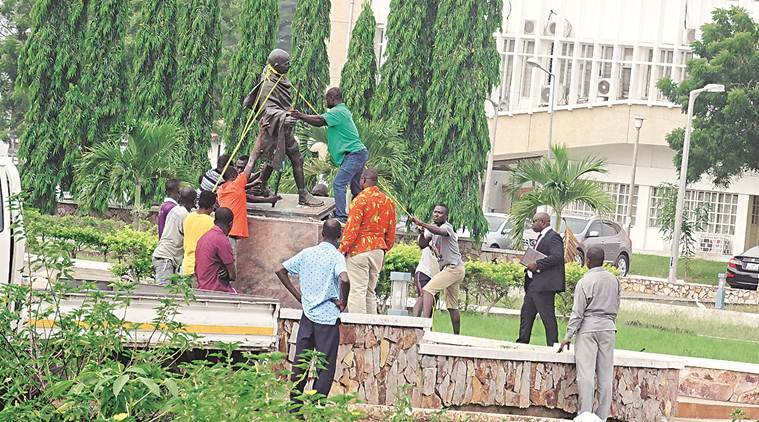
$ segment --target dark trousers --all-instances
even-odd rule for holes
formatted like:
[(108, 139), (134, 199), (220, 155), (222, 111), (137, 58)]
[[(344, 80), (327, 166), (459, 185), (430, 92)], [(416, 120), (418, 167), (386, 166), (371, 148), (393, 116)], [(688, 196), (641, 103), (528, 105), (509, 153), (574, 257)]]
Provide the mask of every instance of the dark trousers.
[(539, 314), (545, 328), (546, 342), (547, 346), (552, 346), (558, 342), (558, 327), (555, 312), (554, 302), (555, 300), (555, 292), (545, 291), (533, 292), (528, 289), (525, 294), (524, 302), (521, 309), (520, 316), (520, 330), (517, 342), (526, 344), (530, 342), (531, 332), (536, 315)]
[[(315, 350), (325, 355), (326, 363), (326, 368), (317, 370), (317, 377), (314, 383), (313, 388), (319, 393), (325, 396), (329, 394), (333, 380), (336, 368), (336, 362), (340, 336), (339, 329), (339, 321), (334, 325), (324, 325), (313, 322), (307, 318), (304, 314), (301, 318), (296, 343), (296, 355), (294, 359), (291, 380), (296, 382), (301, 376), (303, 370), (297, 367), (301, 359), (301, 355), (305, 349), (310, 349)], [(296, 386), (296, 391), (291, 395), (291, 399), (303, 392), (307, 379), (305, 376)]]

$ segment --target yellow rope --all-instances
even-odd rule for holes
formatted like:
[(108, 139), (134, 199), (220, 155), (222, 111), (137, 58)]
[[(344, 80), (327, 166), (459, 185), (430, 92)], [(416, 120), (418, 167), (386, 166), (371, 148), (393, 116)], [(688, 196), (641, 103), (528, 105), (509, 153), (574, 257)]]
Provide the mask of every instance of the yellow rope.
[(255, 104), (260, 104), (258, 111), (251, 110), (248, 117), (246, 124), (238, 142), (230, 155), (230, 160), (228, 160), (223, 169), (212, 190), (214, 192), (216, 192), (221, 181), (233, 158), (237, 153), (243, 141), (247, 135), (252, 125), (252, 122), (255, 121), (263, 110), (266, 103), (284, 75), (276, 71), (271, 65), (267, 65), (267, 70), (264, 79), (268, 81), (268, 76), (272, 73), (278, 74), (279, 76), (274, 85), (269, 92), (263, 102), (258, 103), (262, 92), (260, 88)]
[(379, 180), (378, 179), (378, 183), (383, 190), (384, 192), (391, 200), (396, 206), (398, 208), (404, 213), (408, 216), (411, 217), (412, 215), (392, 194), (389, 188), (385, 185), (383, 181)]
[(293, 88), (301, 99), (302, 99), (311, 110), (314, 114), (318, 115), (320, 114), (308, 100), (301, 94), (300, 90), (297, 89), (297, 87), (293, 86)]

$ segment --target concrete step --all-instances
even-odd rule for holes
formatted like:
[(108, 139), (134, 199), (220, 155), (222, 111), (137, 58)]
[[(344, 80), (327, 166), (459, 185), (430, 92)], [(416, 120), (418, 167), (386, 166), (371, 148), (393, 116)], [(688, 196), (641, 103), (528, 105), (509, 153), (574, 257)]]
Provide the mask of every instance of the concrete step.
[(744, 420), (755, 420), (759, 419), (759, 405), (715, 401), (689, 397), (681, 396), (678, 400), (677, 418), (686, 420), (690, 419), (703, 420), (715, 419), (718, 420), (730, 420), (733, 413), (739, 408), (744, 411)]

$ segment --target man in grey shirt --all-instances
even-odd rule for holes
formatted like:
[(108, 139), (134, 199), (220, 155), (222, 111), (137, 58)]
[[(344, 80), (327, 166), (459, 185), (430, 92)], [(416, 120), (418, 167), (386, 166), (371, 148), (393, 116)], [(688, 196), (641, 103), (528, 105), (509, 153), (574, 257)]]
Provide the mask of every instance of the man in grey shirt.
[(189, 211), (195, 206), (195, 202), (197, 195), (195, 189), (189, 188), (182, 188), (180, 192), (179, 205), (171, 209), (166, 218), (163, 234), (160, 239), (158, 244), (152, 255), (152, 262), (155, 273), (155, 279), (157, 284), (165, 286), (169, 284), (169, 279), (172, 274), (178, 273), (183, 260), (184, 254), (183, 244), (184, 236), (183, 223), (185, 218), (189, 215)]
[[(567, 327), (566, 335), (559, 348), (558, 353), (569, 347), (572, 337), (576, 335), (575, 356), (577, 380), (579, 396), (579, 413), (592, 412), (601, 419), (605, 421), (610, 411), (613, 379), (613, 360), (616, 332), (615, 320), (620, 306), (620, 284), (617, 278), (603, 268), (604, 250), (598, 247), (590, 247), (586, 254), (589, 271), (577, 284), (575, 288), (572, 314)], [(593, 409), (596, 376), (598, 384), (598, 406)]]
[(435, 206), (433, 213), (433, 224), (425, 223), (416, 217), (412, 217), (412, 221), (422, 230), (418, 239), (419, 246), (423, 249), (428, 246), (437, 258), (440, 270), (423, 288), (423, 300), (422, 313), (424, 317), (431, 318), (434, 296), (445, 289), (446, 295), (446, 306), (450, 314), (454, 334), (460, 334), (460, 314), (458, 309), (460, 285), (464, 278), (465, 274), (464, 264), (459, 249), (457, 236), (453, 227), (448, 221), (448, 206), (440, 204)]

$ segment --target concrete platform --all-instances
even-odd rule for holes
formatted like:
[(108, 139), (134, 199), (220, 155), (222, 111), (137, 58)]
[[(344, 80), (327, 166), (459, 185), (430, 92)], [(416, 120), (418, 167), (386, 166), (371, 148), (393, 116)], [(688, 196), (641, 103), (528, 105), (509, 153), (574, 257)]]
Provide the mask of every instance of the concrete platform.
[(728, 402), (723, 402), (680, 396), (678, 399), (678, 409), (677, 414), (678, 418), (697, 420), (730, 420), (730, 415), (737, 409), (742, 409), (745, 415), (743, 420), (755, 420), (759, 419), (759, 406), (755, 405), (744, 404)]
[(278, 201), (274, 208), (270, 204), (258, 203), (254, 204), (248, 203), (247, 206), (249, 216), (260, 216), (280, 218), (299, 218), (319, 221), (323, 220), (331, 214), (334, 210), (334, 198), (326, 197), (317, 198), (324, 201), (324, 205), (317, 207), (311, 207), (298, 205), (298, 194), (281, 194), (282, 200)]

